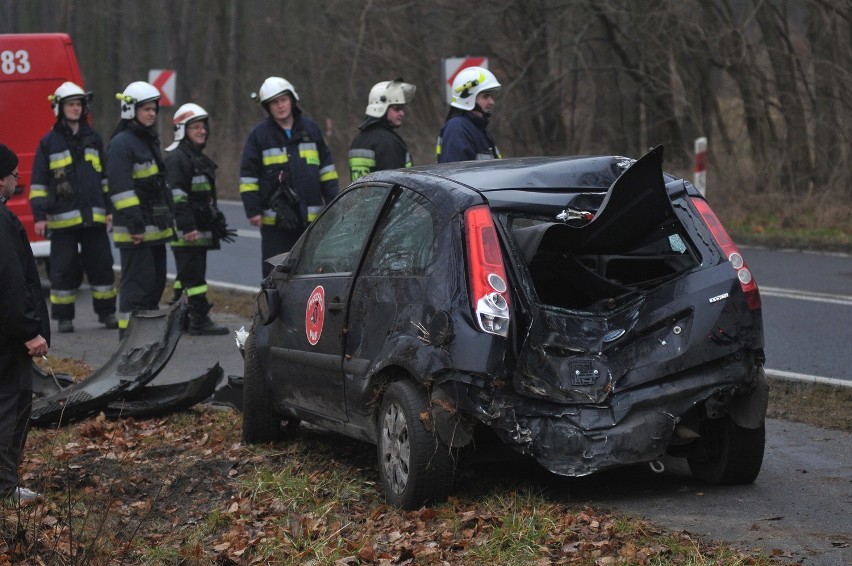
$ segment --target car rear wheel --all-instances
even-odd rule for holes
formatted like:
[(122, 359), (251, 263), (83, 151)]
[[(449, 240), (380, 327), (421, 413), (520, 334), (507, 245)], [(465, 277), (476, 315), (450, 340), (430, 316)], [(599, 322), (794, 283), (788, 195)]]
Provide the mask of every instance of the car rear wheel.
[(406, 509), (416, 509), (427, 503), (444, 500), (452, 487), (454, 463), (450, 450), (438, 437), (436, 431), (427, 429), (423, 419), (428, 414), (428, 399), (425, 391), (408, 381), (397, 381), (388, 388), (383, 398), (378, 421), (378, 447), (379, 472), (388, 503)]
[(688, 464), (693, 475), (703, 481), (719, 484), (748, 484), (754, 482), (761, 469), (765, 445), (765, 422), (755, 429), (747, 429), (739, 426), (726, 414), (720, 419), (707, 420), (702, 423), (700, 431), (701, 436), (692, 455), (688, 457)]
[(243, 441), (249, 444), (256, 444), (283, 440), (285, 433), (281, 423), (282, 419), (274, 409), (270, 392), (263, 374), (257, 351), (255, 334), (251, 333), (247, 339), (244, 348), (243, 411), (242, 434)]

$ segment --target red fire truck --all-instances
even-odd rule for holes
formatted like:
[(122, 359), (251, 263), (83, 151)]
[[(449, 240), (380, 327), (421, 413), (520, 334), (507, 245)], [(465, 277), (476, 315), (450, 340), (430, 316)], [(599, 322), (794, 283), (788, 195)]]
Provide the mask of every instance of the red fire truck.
[(0, 34), (0, 142), (11, 148), (19, 157), (20, 182), (15, 194), (7, 203), (26, 228), (35, 256), (46, 260), (49, 256), (50, 242), (35, 235), (32, 214), (29, 204), (31, 173), (34, 153), (42, 136), (46, 134), (56, 121), (47, 99), (64, 81), (71, 81), (83, 87), (82, 79), (71, 38), (65, 33), (37, 33), (32, 34)]

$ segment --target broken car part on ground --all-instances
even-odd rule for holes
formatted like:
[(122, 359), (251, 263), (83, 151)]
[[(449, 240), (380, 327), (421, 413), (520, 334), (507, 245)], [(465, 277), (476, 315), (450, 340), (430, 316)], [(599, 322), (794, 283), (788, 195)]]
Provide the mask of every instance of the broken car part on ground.
[(185, 302), (177, 302), (167, 310), (134, 313), (124, 337), (116, 351), (104, 365), (83, 381), (76, 383), (68, 377), (43, 371), (34, 364), (32, 422), (35, 426), (60, 426), (104, 412), (108, 418), (130, 417), (143, 418), (165, 414), (185, 408), (211, 397), (222, 380), (225, 371), (218, 364), (196, 377), (178, 377), (166, 385), (150, 385), (154, 378), (160, 375), (174, 351), (181, 335), (182, 322), (186, 314)]

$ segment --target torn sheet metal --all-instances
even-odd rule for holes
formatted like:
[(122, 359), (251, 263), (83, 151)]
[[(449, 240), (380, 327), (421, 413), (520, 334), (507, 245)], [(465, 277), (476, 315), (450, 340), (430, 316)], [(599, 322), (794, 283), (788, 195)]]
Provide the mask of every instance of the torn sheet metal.
[(186, 315), (186, 303), (180, 300), (167, 310), (138, 312), (133, 314), (124, 337), (117, 350), (105, 364), (88, 378), (52, 394), (33, 401), (31, 421), (35, 425), (43, 426), (52, 425), (60, 426), (102, 410), (112, 401), (150, 382), (162, 369), (171, 357), (180, 338), (182, 321)]

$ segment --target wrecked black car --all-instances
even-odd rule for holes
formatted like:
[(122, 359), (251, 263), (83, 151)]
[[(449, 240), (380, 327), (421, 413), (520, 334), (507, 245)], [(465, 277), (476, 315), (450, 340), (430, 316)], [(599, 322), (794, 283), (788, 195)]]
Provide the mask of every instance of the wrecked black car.
[(445, 498), (452, 488), (457, 452), (474, 448), (478, 431), (490, 431), (516, 452), (530, 456), (556, 475), (580, 476), (613, 467), (658, 460), (667, 454), (686, 458), (695, 477), (714, 483), (751, 483), (758, 475), (763, 459), (768, 388), (765, 380), (761, 303), (758, 289), (739, 251), (703, 197), (690, 182), (664, 174), (662, 146), (635, 160), (622, 157), (525, 158), (448, 164), (374, 173), (358, 180), (333, 201), (261, 285), (253, 327), (245, 345), (243, 440), (256, 443), (282, 439), (301, 420), (377, 445), (380, 476), (388, 502), (408, 509)]

